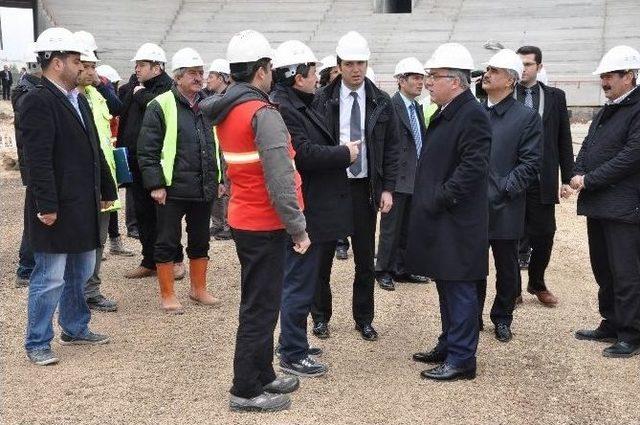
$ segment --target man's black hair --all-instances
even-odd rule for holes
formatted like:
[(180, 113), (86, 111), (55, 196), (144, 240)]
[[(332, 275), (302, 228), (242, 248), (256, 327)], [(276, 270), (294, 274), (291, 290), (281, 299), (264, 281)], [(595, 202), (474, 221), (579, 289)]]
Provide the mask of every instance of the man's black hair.
[(250, 83), (253, 79), (260, 68), (262, 68), (268, 71), (268, 65), (271, 59), (267, 58), (262, 58), (254, 62), (234, 63), (230, 64), (230, 70), (232, 79), (236, 82), (241, 82)]
[(526, 55), (531, 54), (535, 55), (534, 56), (535, 61), (538, 65), (542, 63), (542, 53), (540, 48), (535, 46), (522, 46), (515, 52), (518, 54)]

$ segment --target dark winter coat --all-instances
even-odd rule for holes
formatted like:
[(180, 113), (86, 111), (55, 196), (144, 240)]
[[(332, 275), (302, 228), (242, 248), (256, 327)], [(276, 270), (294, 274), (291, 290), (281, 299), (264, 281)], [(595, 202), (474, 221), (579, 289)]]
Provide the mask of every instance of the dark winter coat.
[(25, 74), (18, 85), (13, 90), (11, 94), (11, 101), (14, 114), (15, 137), (20, 173), (23, 185), (26, 185), (27, 180), (23, 149), (23, 137), (20, 122), (22, 114), (22, 104), (26, 94), (40, 84), (41, 84), (41, 79), (33, 75)]

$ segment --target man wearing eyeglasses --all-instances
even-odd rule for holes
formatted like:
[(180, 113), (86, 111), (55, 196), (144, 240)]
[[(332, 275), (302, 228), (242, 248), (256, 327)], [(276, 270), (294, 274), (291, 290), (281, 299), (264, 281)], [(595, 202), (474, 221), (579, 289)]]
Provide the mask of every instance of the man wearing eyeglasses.
[(488, 276), (488, 186), (487, 182), (491, 135), (489, 119), (484, 109), (470, 91), (470, 71), (474, 68), (473, 59), (465, 47), (456, 43), (447, 43), (438, 47), (426, 65), (425, 85), (438, 109), (428, 128), (417, 170), (410, 216), (406, 260), (407, 270), (415, 274), (430, 276), (435, 280), (439, 297), (442, 329), (437, 345), (433, 349), (413, 354), (414, 361), (437, 364), (434, 368), (421, 372), (421, 376), (426, 379), (450, 381), (460, 379), (474, 379), (476, 375), (476, 353), (479, 334), (477, 285)]

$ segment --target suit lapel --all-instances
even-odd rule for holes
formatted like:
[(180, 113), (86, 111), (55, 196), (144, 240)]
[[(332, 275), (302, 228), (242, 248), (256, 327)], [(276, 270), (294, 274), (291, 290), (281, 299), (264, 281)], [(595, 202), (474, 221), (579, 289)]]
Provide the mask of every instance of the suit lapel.
[(57, 86), (47, 79), (43, 77), (43, 80), (48, 88), (53, 94), (59, 98), (61, 102), (73, 116), (82, 129), (87, 133), (87, 130), (76, 110), (69, 100), (61, 91)]
[(399, 92), (394, 95), (393, 100), (395, 102), (397, 111), (401, 121), (406, 128), (410, 131), (412, 131), (408, 115), (405, 104)]
[(545, 92), (544, 93), (544, 105), (543, 118), (543, 122), (547, 120), (552, 115), (551, 111), (552, 103), (552, 95), (548, 89), (540, 83), (540, 90)]

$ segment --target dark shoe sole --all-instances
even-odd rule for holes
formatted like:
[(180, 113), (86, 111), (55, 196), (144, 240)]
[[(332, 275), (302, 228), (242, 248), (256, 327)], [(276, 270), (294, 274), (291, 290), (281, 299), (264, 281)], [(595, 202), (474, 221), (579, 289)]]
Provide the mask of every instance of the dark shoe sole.
[(276, 391), (275, 389), (271, 389), (266, 387), (263, 388), (263, 391), (266, 392), (273, 394), (289, 394), (294, 392), (299, 388), (300, 384), (299, 379), (295, 386), (285, 389), (286, 390)]
[(374, 341), (378, 340), (378, 336), (377, 335), (371, 338), (365, 337), (362, 333), (358, 326), (354, 326), (356, 327), (354, 328), (360, 335), (363, 340), (368, 341)]
[(329, 333), (323, 333), (319, 334), (312, 332), (312, 334), (316, 337), (320, 339), (327, 339), (331, 336), (330, 335)]
[(603, 351), (603, 356), (609, 358), (630, 358), (640, 354), (640, 348), (637, 349), (630, 353), (620, 354), (622, 353), (613, 353), (605, 351)]
[(289, 409), (291, 405), (291, 400), (289, 400), (281, 405), (280, 405), (269, 408), (264, 408), (249, 406), (230, 405), (230, 410), (234, 412), (242, 413), (251, 412), (266, 413), (271, 412), (275, 412)]
[(77, 345), (104, 345), (109, 343), (110, 342), (110, 338), (109, 338), (99, 341), (76, 340), (68, 341), (64, 341), (60, 338), (59, 341), (60, 345), (66, 346)]
[(432, 376), (426, 375), (422, 373), (420, 374), (423, 379), (429, 379), (434, 381), (438, 381), (449, 382), (460, 380), (472, 380), (476, 378), (476, 371), (471, 371), (473, 372), (467, 372), (454, 376), (456, 377), (450, 378), (443, 378)]
[(382, 290), (391, 291), (395, 291), (395, 286), (390, 286), (379, 284), (379, 286)]
[(111, 307), (102, 307), (95, 304), (87, 303), (89, 309), (102, 312), (116, 312), (117, 310), (117, 306)]

